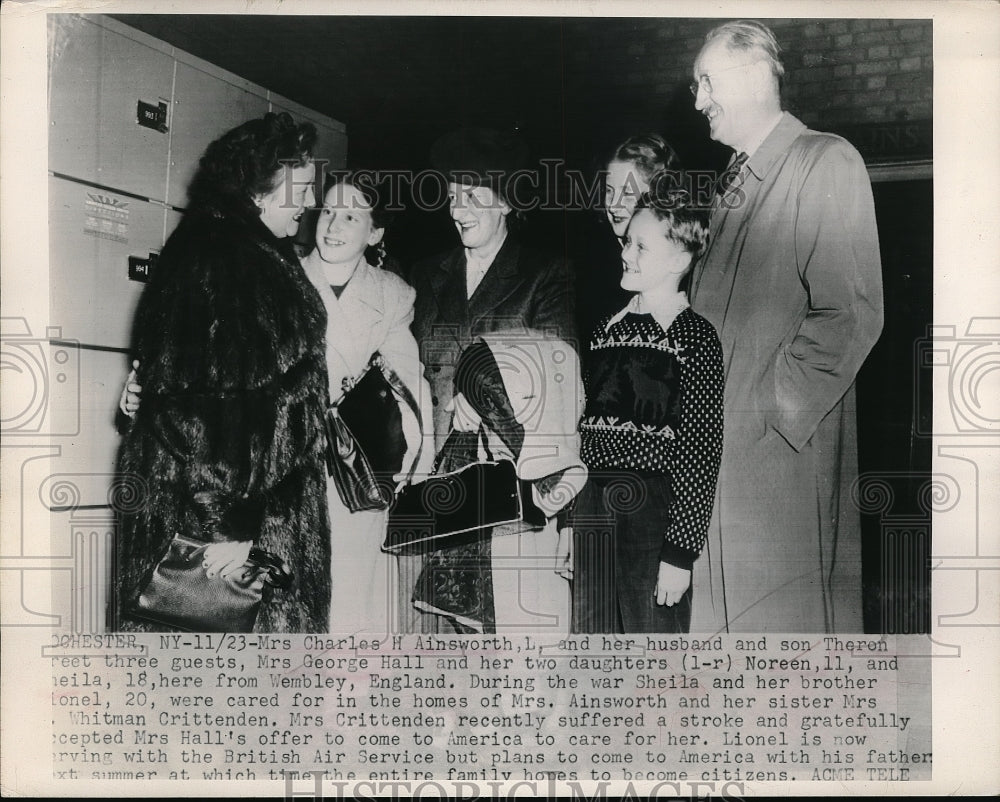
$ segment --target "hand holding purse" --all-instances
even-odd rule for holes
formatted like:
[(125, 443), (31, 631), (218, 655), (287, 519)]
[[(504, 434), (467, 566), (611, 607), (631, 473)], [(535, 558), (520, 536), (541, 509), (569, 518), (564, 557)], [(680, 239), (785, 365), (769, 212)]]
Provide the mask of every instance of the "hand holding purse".
[(379, 352), (374, 352), (364, 374), (350, 385), (342, 398), (328, 408), (326, 415), (328, 469), (343, 502), (352, 512), (387, 509), (394, 499), (397, 481), (393, 478), (401, 472), (407, 448), (397, 398), (402, 399), (415, 415), (420, 427), (420, 444), (404, 484), (412, 480), (423, 446), (423, 435), (420, 412), (413, 395), (395, 372), (387, 365)]
[[(545, 523), (545, 514), (534, 504), (530, 483), (518, 478), (515, 465), (510, 459), (495, 459), (488, 445), (484, 428), (480, 425), (478, 436), (486, 461), (477, 461), (455, 470), (433, 475), (420, 483), (408, 485), (398, 494), (390, 510), (383, 550), (394, 554), (419, 552), (446, 548), (490, 537), (493, 527), (520, 522), (542, 527)], [(441, 469), (442, 461), (455, 443), (468, 433), (452, 432), (438, 456), (436, 470)]]
[(162, 558), (155, 567), (151, 577), (130, 612), (133, 616), (182, 630), (216, 632), (252, 632), (260, 605), (269, 589), (287, 588), (293, 576), (280, 557), (253, 547), (242, 569), (225, 576), (219, 574), (209, 577), (204, 566), (204, 551), (211, 543), (175, 534)]
[[(287, 588), (293, 582), (293, 575), (284, 561), (276, 555), (251, 546), (243, 568), (226, 574), (216, 573), (209, 577), (205, 566), (204, 553), (211, 545), (234, 542), (221, 539), (221, 515), (211, 491), (201, 491), (193, 494), (191, 501), (199, 521), (199, 533), (212, 532), (217, 539), (207, 540), (175, 533), (164, 554), (153, 569), (150, 578), (128, 610), (129, 616), (180, 630), (215, 632), (252, 632), (260, 606), (272, 590)], [(253, 505), (237, 504), (227, 512), (244, 527), (261, 512)], [(188, 459), (166, 430), (156, 431), (163, 443), (180, 463), (185, 464)]]

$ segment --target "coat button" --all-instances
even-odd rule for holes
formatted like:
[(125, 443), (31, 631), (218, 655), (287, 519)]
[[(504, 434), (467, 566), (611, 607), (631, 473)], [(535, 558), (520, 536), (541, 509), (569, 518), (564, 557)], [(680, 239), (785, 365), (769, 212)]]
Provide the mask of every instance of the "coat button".
[(432, 396), (432, 403), (435, 407), (439, 404), (439, 400), (437, 396)]

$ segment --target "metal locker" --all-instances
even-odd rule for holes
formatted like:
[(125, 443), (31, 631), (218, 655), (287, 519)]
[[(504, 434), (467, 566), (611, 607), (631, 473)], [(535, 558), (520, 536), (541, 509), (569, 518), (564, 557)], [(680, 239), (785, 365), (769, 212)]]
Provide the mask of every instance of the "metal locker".
[[(169, 111), (172, 89), (174, 61), (169, 54), (77, 15), (49, 15), (48, 30), (50, 45), (49, 103), (49, 170), (157, 200), (165, 200), (167, 167)], [(162, 125), (153, 118), (162, 111), (167, 116)], [(147, 105), (144, 113), (139, 103)], [(134, 31), (137, 40), (143, 36)], [(140, 116), (146, 124), (139, 125)]]
[(178, 60), (173, 106), (168, 201), (171, 205), (183, 207), (187, 205), (187, 187), (207, 146), (221, 134), (250, 119), (263, 116), (268, 110), (267, 100), (262, 96), (251, 92), (253, 85), (234, 76), (224, 79), (215, 74), (221, 71), (208, 65), (193, 65)]
[(51, 325), (60, 326), (64, 337), (84, 343), (116, 348), (129, 348), (135, 306), (143, 287), (150, 255), (159, 252), (163, 242), (165, 207), (118, 193), (99, 189), (56, 177), (49, 177), (50, 305)]
[(181, 213), (171, 208), (167, 208), (166, 212), (164, 228), (164, 243), (168, 239), (170, 235), (179, 223), (182, 217)]
[(310, 121), (317, 127), (317, 141), (314, 153), (316, 160), (323, 162), (323, 169), (326, 171), (343, 169), (346, 165), (347, 151), (347, 138), (344, 126), (336, 121), (323, 117), (292, 101), (272, 93), (271, 98), (271, 110), (276, 112), (287, 111), (297, 121)]
[(347, 149), (347, 138), (345, 132), (325, 126), (318, 122), (314, 122), (317, 128), (318, 136), (315, 154), (316, 160), (323, 160), (324, 164), (323, 169), (327, 171), (343, 169), (346, 165)]
[[(38, 545), (21, 538), (26, 553), (48, 554), (66, 575), (51, 599), (55, 611), (71, 610), (74, 629), (99, 632), (113, 545), (114, 509), (134, 509), (144, 501), (142, 478), (115, 475), (120, 439), (115, 424), (118, 399), (128, 370), (135, 309), (158, 252), (181, 218), (188, 183), (207, 145), (225, 131), (270, 109), (269, 91), (104, 16), (49, 15), (49, 221), (50, 321), (45, 348), (33, 341), (42, 334), (22, 331), (24, 361), (47, 383), (37, 402), (26, 398), (22, 425), (6, 435), (31, 434), (44, 423), (51, 435), (52, 459), (30, 463), (35, 470), (23, 478), (33, 512), (50, 513), (52, 527)], [(346, 136), (343, 125), (287, 100), (280, 108), (316, 124), (320, 134), (317, 156), (340, 168), (346, 160)], [(10, 583), (24, 592), (24, 577)]]

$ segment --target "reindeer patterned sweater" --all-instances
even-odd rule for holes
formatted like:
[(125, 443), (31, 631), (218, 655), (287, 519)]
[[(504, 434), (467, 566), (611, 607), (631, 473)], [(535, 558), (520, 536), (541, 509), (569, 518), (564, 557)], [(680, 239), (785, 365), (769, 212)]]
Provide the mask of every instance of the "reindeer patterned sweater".
[(723, 365), (720, 341), (711, 324), (687, 307), (663, 328), (654, 315), (637, 313), (633, 303), (617, 314), (600, 322), (594, 331), (584, 377), (587, 401), (580, 427), (582, 459), (594, 476), (624, 472), (642, 475), (659, 474), (669, 477), (672, 494), (670, 499), (648, 499), (636, 505), (637, 513), (663, 515), (664, 538), (660, 560), (689, 569), (705, 543), (712, 511), (722, 449), (723, 427)]

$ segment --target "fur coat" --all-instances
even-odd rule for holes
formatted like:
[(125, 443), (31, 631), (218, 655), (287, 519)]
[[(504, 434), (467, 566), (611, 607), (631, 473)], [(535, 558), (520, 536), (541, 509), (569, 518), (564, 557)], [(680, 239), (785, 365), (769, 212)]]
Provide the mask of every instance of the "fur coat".
[(257, 631), (322, 632), (328, 627), (330, 542), (326, 504), (323, 415), (328, 398), (325, 346), (326, 313), (319, 297), (296, 260), (259, 220), (232, 209), (190, 210), (167, 242), (137, 310), (132, 353), (140, 361), (141, 407), (121, 447), (119, 470), (143, 486), (142, 499), (120, 521), (115, 582), (117, 626), (149, 627), (122, 620), (176, 532), (213, 540), (254, 540), (254, 545), (283, 557), (295, 575), (292, 586), (266, 600), (257, 619)]

